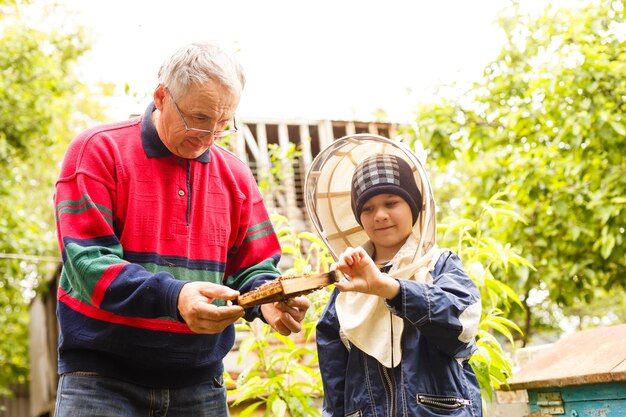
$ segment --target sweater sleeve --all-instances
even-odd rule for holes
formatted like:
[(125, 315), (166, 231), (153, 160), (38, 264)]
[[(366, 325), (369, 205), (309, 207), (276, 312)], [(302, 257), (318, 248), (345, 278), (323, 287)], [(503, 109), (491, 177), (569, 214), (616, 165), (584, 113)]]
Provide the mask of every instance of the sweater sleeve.
[(56, 186), (54, 199), (56, 216), (57, 236), (64, 267), (61, 283), (60, 298), (67, 296), (83, 305), (123, 316), (148, 318), (177, 317), (177, 298), (183, 283), (167, 272), (151, 273), (140, 265), (127, 262), (123, 258), (123, 249), (115, 232), (115, 221), (114, 208), (118, 183), (119, 167), (116, 163), (119, 157), (116, 147), (104, 137), (96, 138), (85, 133), (72, 142), (66, 154)]
[(433, 272), (433, 282), (428, 284), (405, 280), (400, 280), (400, 290), (397, 296), (386, 302), (393, 313), (405, 319), (418, 328), (421, 333), (433, 344), (446, 353), (457, 358), (464, 358), (470, 356), (475, 349), (474, 339), (479, 323), (482, 310), (479, 290), (464, 269), (458, 256), (452, 253), (444, 253), (438, 261)]
[[(225, 284), (243, 293), (248, 292), (281, 275), (277, 267), (281, 254), (281, 249), (278, 239), (259, 190), (253, 176), (249, 172), (245, 200), (240, 211), (237, 215), (237, 219), (232, 219), (233, 224), (238, 224), (236, 244), (228, 251), (228, 260), (225, 273)], [(262, 318), (259, 305), (246, 310), (245, 319), (250, 321), (256, 318)]]

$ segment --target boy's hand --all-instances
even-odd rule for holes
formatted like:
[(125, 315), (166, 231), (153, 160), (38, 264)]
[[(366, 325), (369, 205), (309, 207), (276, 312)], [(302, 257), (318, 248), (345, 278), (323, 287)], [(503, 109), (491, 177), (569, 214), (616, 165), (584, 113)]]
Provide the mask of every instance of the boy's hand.
[(390, 299), (396, 296), (400, 288), (399, 282), (390, 276), (382, 273), (380, 271), (372, 259), (362, 247), (347, 248), (340, 256), (338, 260), (330, 269), (337, 269), (348, 276), (350, 280), (343, 280), (334, 285), (341, 291), (353, 291), (380, 296), (385, 298)]

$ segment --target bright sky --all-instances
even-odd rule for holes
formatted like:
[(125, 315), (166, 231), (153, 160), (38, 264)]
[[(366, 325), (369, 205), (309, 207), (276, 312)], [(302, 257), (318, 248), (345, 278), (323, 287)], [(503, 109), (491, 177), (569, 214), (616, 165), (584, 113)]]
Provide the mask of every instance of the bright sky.
[(82, 67), (87, 81), (113, 81), (122, 96), (124, 83), (128, 83), (132, 92), (138, 93), (139, 99), (117, 98), (112, 114), (117, 118), (143, 111), (156, 84), (156, 73), (165, 56), (185, 42), (202, 39), (217, 39), (238, 48), (248, 81), (237, 115), (242, 117), (296, 118), (315, 119), (327, 118), (371, 120), (376, 109), (383, 108), (393, 120), (406, 121), (420, 101), (426, 101), (438, 85), (479, 80), (486, 64), (496, 57), (503, 37), (494, 22), (498, 8), (507, 4), (504, 0), (369, 0), (263, 1), (226, 0), (219, 1), (111, 0), (100, 2), (65, 0), (70, 8), (76, 10), (82, 23), (92, 30), (94, 49), (85, 59)]

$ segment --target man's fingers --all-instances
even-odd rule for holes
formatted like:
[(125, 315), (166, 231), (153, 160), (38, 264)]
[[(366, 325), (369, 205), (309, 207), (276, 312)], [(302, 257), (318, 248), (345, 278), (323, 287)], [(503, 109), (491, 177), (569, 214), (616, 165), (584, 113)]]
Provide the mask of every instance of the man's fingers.
[(214, 305), (203, 302), (197, 302), (194, 306), (192, 314), (188, 315), (187, 323), (191, 330), (197, 333), (217, 333), (222, 331), (227, 327), (232, 324), (244, 315), (244, 310), (239, 306), (226, 306), (218, 307)]
[(261, 305), (262, 314), (269, 325), (276, 331), (282, 335), (288, 335), (292, 333), (296, 333), (302, 331), (302, 322), (310, 305), (310, 300), (306, 297), (300, 296), (282, 302), (278, 302)]
[(236, 319), (242, 317), (244, 313), (244, 309), (241, 307), (236, 305), (230, 306), (221, 306), (219, 307), (209, 303), (205, 303), (199, 302), (198, 304), (197, 317), (204, 320), (220, 321), (225, 320), (229, 320)]
[(226, 286), (209, 283), (205, 283), (205, 285), (200, 288), (199, 291), (201, 294), (212, 300), (214, 299), (231, 300), (235, 299), (239, 296), (239, 292), (232, 289)]
[(282, 316), (289, 316), (293, 317), (297, 321), (302, 321), (306, 314), (306, 312), (310, 306), (310, 300), (303, 296), (292, 298), (283, 302), (279, 302), (275, 304), (276, 309), (280, 311)]
[(282, 335), (288, 335), (291, 333), (297, 333), (301, 331), (302, 327), (301, 323), (289, 314), (281, 314), (275, 321), (272, 327)]
[(284, 304), (291, 308), (295, 308), (301, 311), (305, 311), (310, 307), (311, 303), (309, 299), (307, 297), (303, 296), (299, 296), (297, 297), (291, 298), (285, 301)]
[(275, 321), (277, 322), (273, 323), (272, 328), (280, 334), (284, 336), (287, 336), (291, 334), (291, 331), (284, 325), (279, 321), (281, 320), (277, 320)]

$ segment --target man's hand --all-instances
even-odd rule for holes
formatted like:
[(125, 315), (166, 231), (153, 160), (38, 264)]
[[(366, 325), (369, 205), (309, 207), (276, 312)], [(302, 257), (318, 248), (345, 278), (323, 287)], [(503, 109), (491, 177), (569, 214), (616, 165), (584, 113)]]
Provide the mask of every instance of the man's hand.
[(228, 287), (216, 284), (204, 282), (190, 282), (185, 284), (182, 288), (178, 298), (178, 311), (189, 327), (194, 333), (211, 334), (219, 333), (227, 327), (235, 322), (244, 315), (244, 309), (238, 305), (217, 307), (211, 303), (214, 299), (231, 300), (236, 299), (240, 293)]
[(283, 302), (276, 302), (261, 305), (261, 311), (267, 323), (276, 331), (282, 335), (286, 336), (292, 333), (297, 333), (301, 331), (302, 327), (302, 322), (305, 316), (306, 312), (310, 306), (310, 301), (305, 296), (299, 296), (287, 300)]

